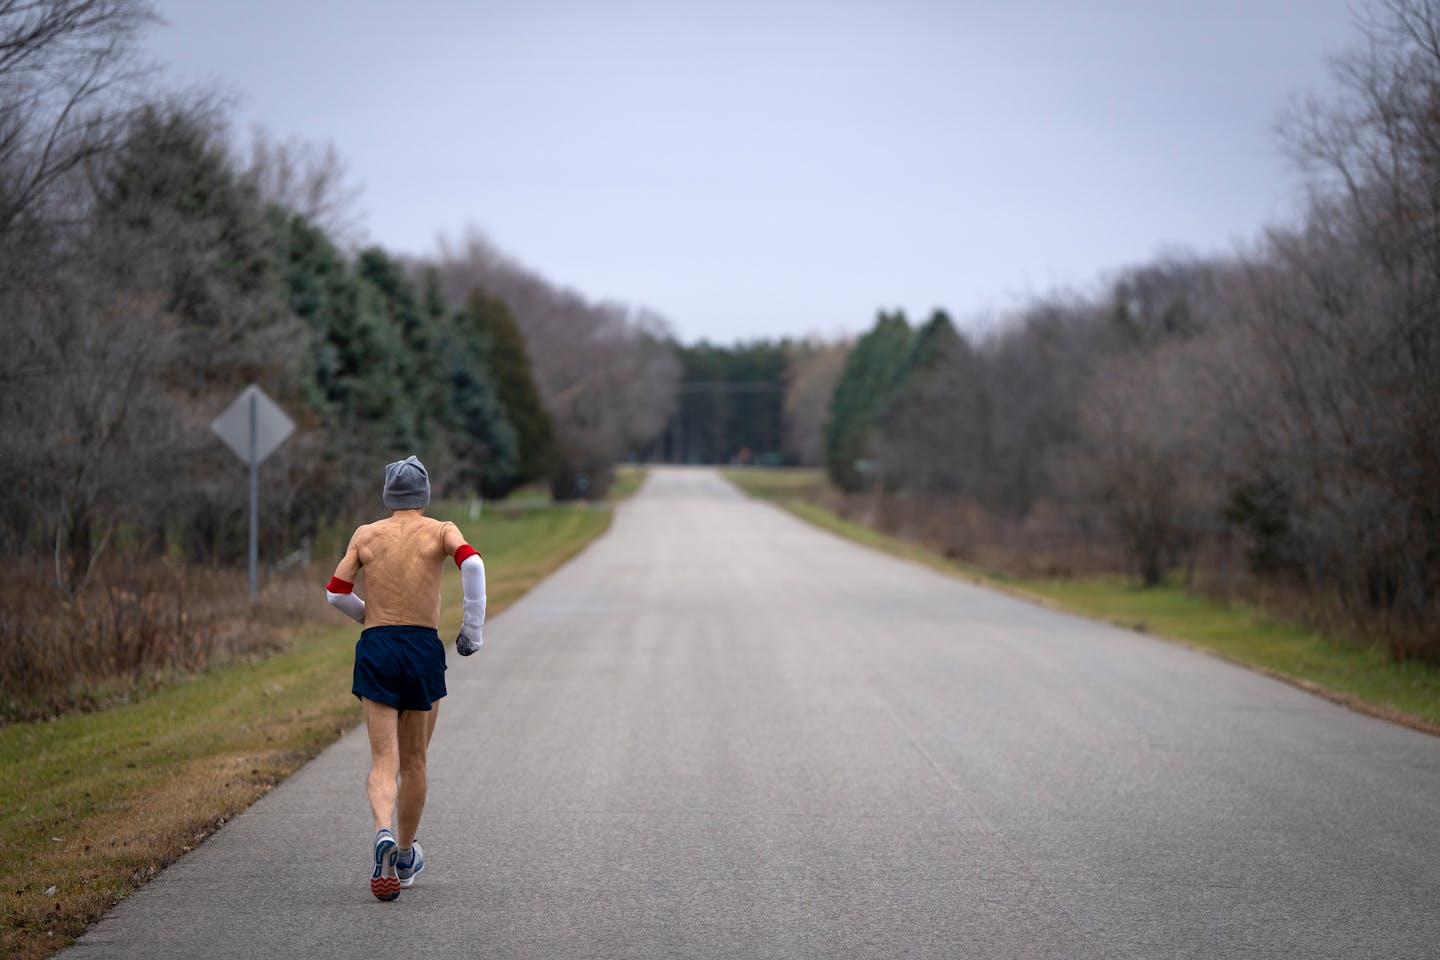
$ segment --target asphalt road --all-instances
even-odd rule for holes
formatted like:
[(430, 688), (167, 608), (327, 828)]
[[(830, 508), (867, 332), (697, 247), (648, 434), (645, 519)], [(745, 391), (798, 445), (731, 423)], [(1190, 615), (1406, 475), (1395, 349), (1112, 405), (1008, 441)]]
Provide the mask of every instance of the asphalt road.
[(1296, 958), (1440, 958), (1440, 740), (1352, 713), (1285, 685), (1164, 642), (1032, 606), (845, 543), (738, 494), (711, 471), (658, 470), (601, 541), (489, 626), (484, 651), (468, 660), (454, 657), (431, 756), (430, 800), (421, 834), (429, 869), (395, 904), (374, 901), (367, 885), (371, 830), (362, 785), (369, 757), (362, 735), (350, 735), (115, 910), (65, 955), (69, 958), (591, 957)]

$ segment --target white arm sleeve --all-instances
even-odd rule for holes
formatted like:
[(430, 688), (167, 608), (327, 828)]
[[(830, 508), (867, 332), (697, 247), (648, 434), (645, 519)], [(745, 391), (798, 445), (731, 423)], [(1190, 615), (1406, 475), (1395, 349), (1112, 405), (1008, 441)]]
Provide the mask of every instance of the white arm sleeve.
[(357, 622), (363, 625), (365, 621), (365, 605), (364, 600), (353, 593), (334, 593), (327, 590), (327, 598), (330, 604)]
[(482, 558), (476, 553), (465, 559), (460, 566), (461, 581), (464, 594), (462, 632), (479, 642), (486, 615), (486, 589), (485, 570)]

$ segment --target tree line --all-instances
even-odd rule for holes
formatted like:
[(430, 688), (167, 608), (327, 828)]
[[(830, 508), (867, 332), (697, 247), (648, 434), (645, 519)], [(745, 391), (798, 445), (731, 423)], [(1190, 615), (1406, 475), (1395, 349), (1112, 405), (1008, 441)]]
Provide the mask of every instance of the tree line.
[(850, 344), (846, 340), (830, 341), (812, 337), (753, 340), (724, 346), (704, 340), (692, 345), (671, 341), (670, 348), (679, 368), (674, 397), (660, 431), (647, 443), (637, 448), (638, 459), (690, 464), (816, 465), (822, 462), (823, 434), (833, 390)]
[(1426, 0), (1386, 0), (1362, 22), (1363, 43), (1337, 66), (1340, 94), (1332, 103), (1313, 100), (1291, 111), (1281, 125), (1284, 144), (1304, 173), (1308, 199), (1300, 223), (1269, 228), (1251, 247), (1227, 258), (1164, 258), (1120, 273), (1097, 295), (1042, 298), (989, 335), (965, 335), (940, 315), (915, 330), (900, 316), (886, 314), (853, 346), (833, 396), (824, 452), (829, 476), (844, 491), (877, 490), (910, 502), (946, 505), (932, 516), (952, 552), (969, 556), (1005, 539), (1022, 552), (1049, 549), (1059, 542), (1109, 548), (1148, 584), (1197, 565), (1243, 565), (1255, 579), (1304, 591), (1312, 608), (1338, 611), (1386, 637), (1396, 655), (1440, 659), (1440, 110), (1440, 5)]
[(385, 461), (417, 452), (431, 468), (437, 495), (502, 497), (523, 483), (546, 482), (558, 498), (603, 494), (614, 464), (660, 429), (677, 372), (663, 320), (622, 306), (592, 303), (507, 260), (477, 238), (423, 260), (349, 242), (352, 201), (334, 151), (258, 138), (246, 154), (233, 146), (224, 109), (208, 96), (161, 90), (136, 51), (155, 14), (142, 0), (0, 0), (0, 382), (0, 461), (6, 464), (11, 495), (0, 502), (0, 548), (13, 557), (44, 562), (62, 593), (78, 590), (105, 551), (119, 546), (198, 563), (228, 563), (244, 555), (244, 471), (209, 431), (209, 422), (247, 383), (257, 382), (291, 414), (300, 429), (263, 467), (263, 544), (270, 559), (297, 548), (326, 520), (371, 512)]

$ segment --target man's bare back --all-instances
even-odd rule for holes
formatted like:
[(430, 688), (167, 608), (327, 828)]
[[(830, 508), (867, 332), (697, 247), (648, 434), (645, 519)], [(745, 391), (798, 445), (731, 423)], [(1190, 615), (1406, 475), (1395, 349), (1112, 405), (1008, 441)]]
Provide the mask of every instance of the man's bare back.
[(356, 531), (335, 575), (352, 582), (360, 569), (365, 571), (365, 626), (410, 625), (438, 628), (440, 608), (440, 588), (443, 565), (466, 541), (455, 524), (426, 517), (418, 510), (400, 510), (388, 518), (360, 526)]

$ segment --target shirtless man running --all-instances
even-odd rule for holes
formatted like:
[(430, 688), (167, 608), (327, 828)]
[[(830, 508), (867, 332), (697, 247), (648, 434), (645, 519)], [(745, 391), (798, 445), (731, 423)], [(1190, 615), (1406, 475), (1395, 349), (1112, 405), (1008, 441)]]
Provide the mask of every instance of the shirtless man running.
[[(392, 512), (389, 518), (358, 527), (327, 588), (328, 602), (365, 626), (357, 643), (352, 691), (362, 702), (372, 755), (367, 791), (376, 830), (370, 888), (375, 898), (394, 901), (424, 868), (424, 855), (416, 836), (426, 797), (426, 753), (445, 688), (445, 649), (437, 634), (440, 610), (440, 584), (445, 558), (453, 558), (460, 570), (464, 597), (464, 617), (455, 648), (466, 657), (481, 646), (486, 603), (484, 562), (454, 524), (423, 516), (431, 495), (427, 471), (415, 456), (386, 466), (383, 502)], [(365, 600), (353, 593), (356, 574), (365, 569)]]

